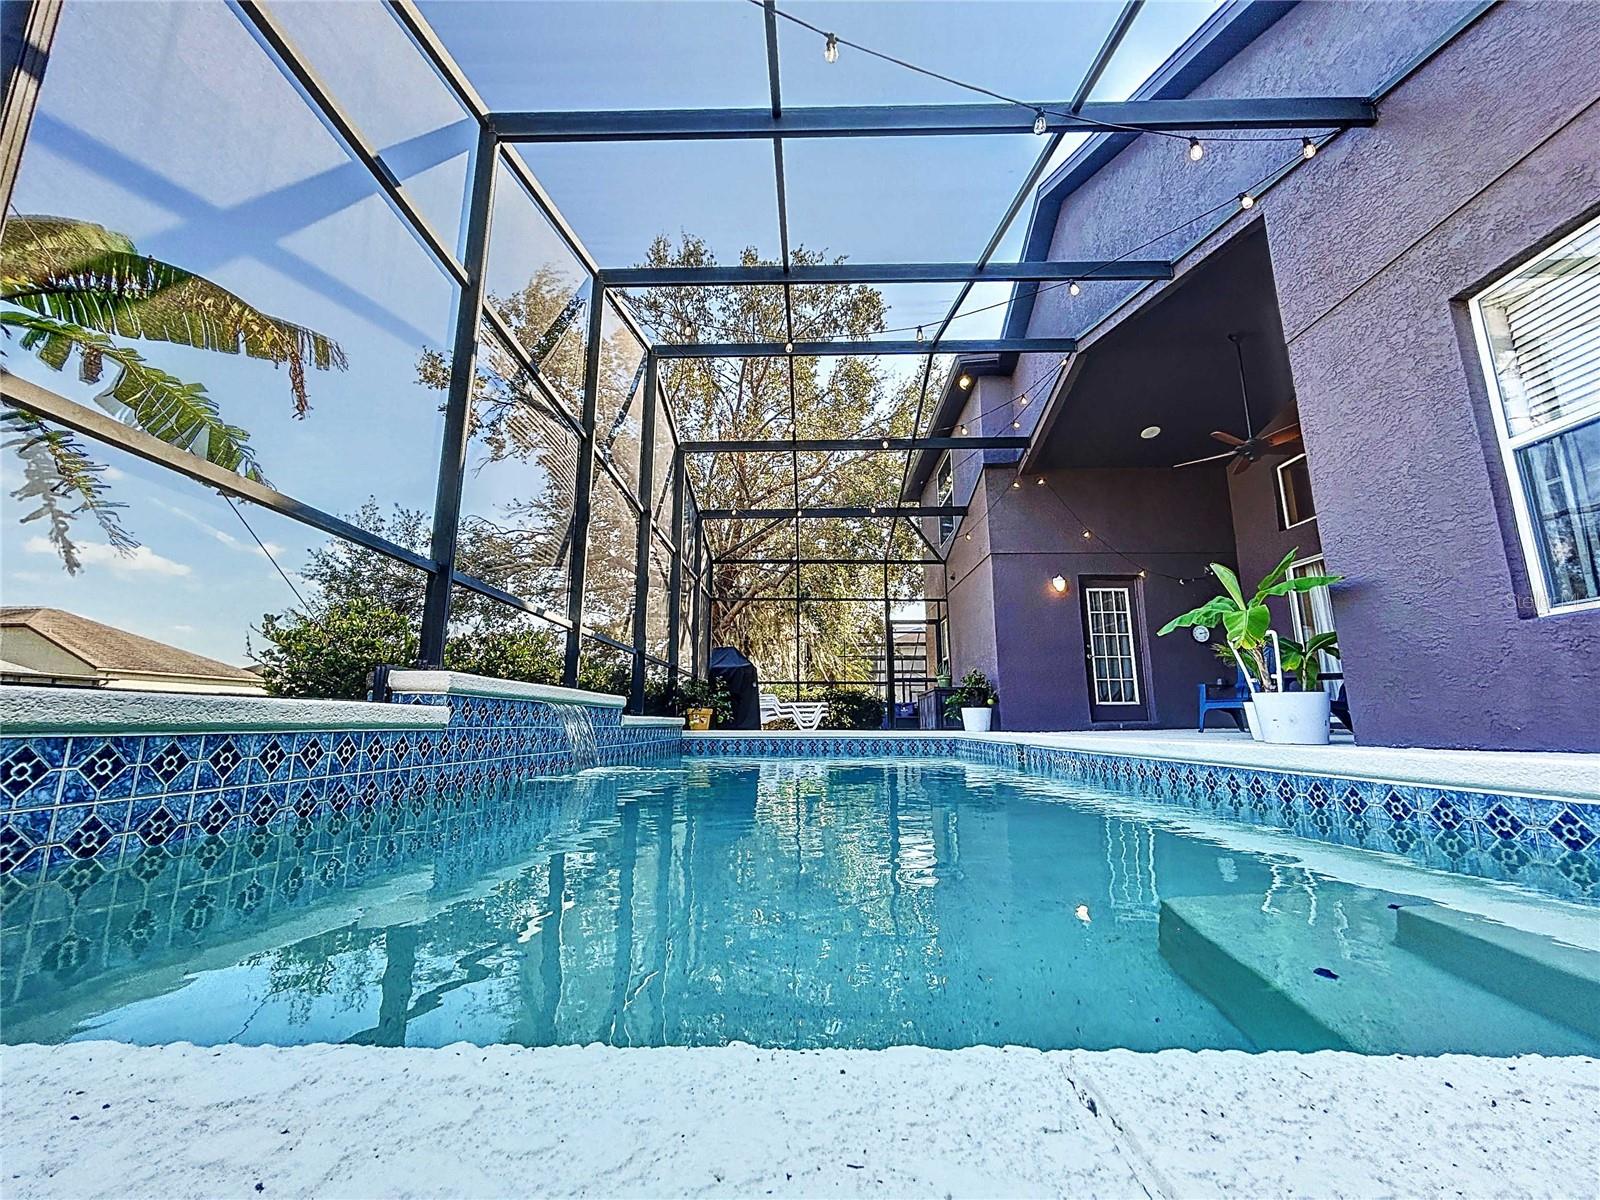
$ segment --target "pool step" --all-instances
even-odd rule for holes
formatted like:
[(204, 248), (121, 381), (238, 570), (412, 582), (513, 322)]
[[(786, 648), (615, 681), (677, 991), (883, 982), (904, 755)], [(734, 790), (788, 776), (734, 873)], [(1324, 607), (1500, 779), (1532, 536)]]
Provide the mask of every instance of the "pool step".
[(1595, 1053), (1596, 1040), (1476, 985), (1395, 944), (1397, 915), (1418, 902), (1377, 892), (1319, 894), (1292, 892), (1275, 894), (1267, 912), (1259, 896), (1233, 895), (1175, 898), (1161, 903), (1159, 937), (1160, 952), (1175, 972), (1263, 1049), (1344, 1049), (1367, 1053)]
[(1400, 908), (1397, 913), (1396, 944), (1440, 968), (1548, 1018), (1600, 1040), (1600, 954), (1480, 917), (1430, 905)]

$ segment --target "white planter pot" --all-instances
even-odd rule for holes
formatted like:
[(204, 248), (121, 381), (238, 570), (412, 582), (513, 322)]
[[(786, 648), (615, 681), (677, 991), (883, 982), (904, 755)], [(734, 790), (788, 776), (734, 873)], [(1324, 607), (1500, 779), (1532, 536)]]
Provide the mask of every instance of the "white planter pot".
[(976, 732), (988, 732), (991, 726), (992, 711), (990, 707), (961, 707), (961, 713), (964, 730)]
[(1247, 708), (1255, 709), (1262, 740), (1269, 743), (1308, 745), (1329, 743), (1329, 696), (1324, 690), (1308, 692), (1260, 692), (1255, 694)]
[(1254, 702), (1249, 700), (1243, 706), (1246, 724), (1252, 740), (1262, 741), (1262, 734)]

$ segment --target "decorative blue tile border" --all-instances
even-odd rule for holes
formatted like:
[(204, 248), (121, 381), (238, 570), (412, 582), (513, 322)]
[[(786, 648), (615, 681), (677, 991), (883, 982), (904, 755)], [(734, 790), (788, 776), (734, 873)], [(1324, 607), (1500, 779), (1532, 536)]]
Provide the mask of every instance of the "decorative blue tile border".
[[(415, 729), (54, 735), (0, 736), (0, 878), (90, 860), (109, 862), (153, 848), (251, 830), (278, 832), (288, 826), (372, 810), (387, 811), (429, 796), (484, 792), (537, 777), (565, 774), (582, 765), (642, 765), (676, 757), (682, 730), (671, 726), (622, 724), (618, 707), (469, 695), (409, 694), (393, 697), (399, 703), (449, 706), (449, 724), (439, 728)], [(588, 725), (571, 719), (581, 708)]]
[(1519, 883), (1564, 899), (1600, 904), (1600, 805), (1541, 797), (1089, 752), (961, 737), (698, 737), (689, 733), (682, 741), (687, 756), (836, 757), (951, 757), (1063, 780), (1116, 797), (1136, 797), (1243, 823), (1281, 829), (1312, 840), (1397, 854), (1424, 865), (1467, 875)]

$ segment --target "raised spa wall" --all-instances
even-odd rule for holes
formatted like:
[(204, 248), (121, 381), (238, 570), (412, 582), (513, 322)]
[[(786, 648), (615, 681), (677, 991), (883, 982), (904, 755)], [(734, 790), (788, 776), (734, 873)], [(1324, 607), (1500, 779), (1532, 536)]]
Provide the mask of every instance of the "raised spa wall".
[(27, 687), (0, 689), (0, 876), (91, 858), (113, 865), (121, 855), (241, 829), (278, 830), (340, 814), (430, 804), (588, 765), (646, 764), (677, 756), (681, 745), (682, 719), (623, 717), (621, 697), (447, 672), (401, 671), (390, 674), (391, 703), (316, 701)]

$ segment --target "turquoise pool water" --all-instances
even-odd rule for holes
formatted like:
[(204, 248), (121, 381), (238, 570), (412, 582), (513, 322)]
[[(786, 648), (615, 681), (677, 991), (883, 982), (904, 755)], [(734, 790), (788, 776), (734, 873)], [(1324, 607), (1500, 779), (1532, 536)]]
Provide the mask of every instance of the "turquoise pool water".
[[(9, 895), (0, 929), (4, 1040), (251, 1043), (716, 1045), (736, 1041), (779, 1047), (1018, 1044), (1049, 1048), (1261, 1048), (1336, 1045), (1377, 1052), (1594, 1052), (1595, 1039), (1472, 984), (1443, 964), (1395, 945), (1395, 920), (1438, 876), (1361, 851), (1322, 851), (1315, 867), (1192, 822), (993, 767), (939, 760), (798, 761), (692, 760), (677, 768), (596, 770), (493, 797), (392, 814), (357, 812), (326, 827), (266, 828), (147, 853), (110, 868), (77, 864)], [(1346, 879), (1374, 862), (1388, 871), (1382, 891)]]

